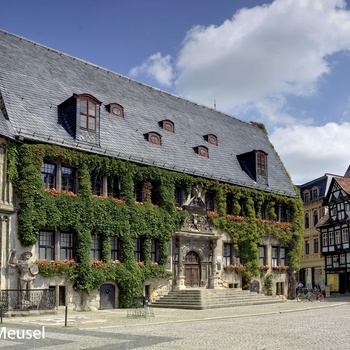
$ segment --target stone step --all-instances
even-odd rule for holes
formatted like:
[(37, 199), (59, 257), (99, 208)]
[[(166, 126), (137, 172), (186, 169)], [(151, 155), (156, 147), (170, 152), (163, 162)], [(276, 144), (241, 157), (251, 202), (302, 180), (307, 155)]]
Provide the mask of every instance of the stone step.
[(258, 293), (236, 289), (220, 289), (216, 290), (210, 289), (187, 289), (180, 291), (172, 291), (159, 299), (148, 304), (152, 307), (187, 309), (205, 309), (222, 308), (238, 306), (280, 303), (285, 301), (284, 300)]

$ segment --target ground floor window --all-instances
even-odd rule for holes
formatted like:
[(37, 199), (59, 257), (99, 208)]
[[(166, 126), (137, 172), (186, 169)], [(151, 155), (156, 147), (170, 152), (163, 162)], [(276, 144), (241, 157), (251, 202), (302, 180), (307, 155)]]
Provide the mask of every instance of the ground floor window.
[(55, 256), (54, 257), (55, 239), (54, 231), (47, 231), (41, 230), (39, 233), (39, 259), (54, 260)]

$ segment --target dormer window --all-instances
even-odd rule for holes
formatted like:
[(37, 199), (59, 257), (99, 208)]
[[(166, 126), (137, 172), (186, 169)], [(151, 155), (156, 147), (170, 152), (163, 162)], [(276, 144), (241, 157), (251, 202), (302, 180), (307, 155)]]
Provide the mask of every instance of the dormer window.
[(256, 182), (260, 184), (268, 185), (267, 157), (267, 153), (261, 150), (253, 150), (253, 151), (237, 156), (243, 170)]
[(116, 103), (111, 103), (109, 106), (109, 111), (111, 115), (116, 117), (123, 118), (124, 116), (124, 111), (122, 106)]
[(80, 128), (83, 129), (90, 131), (96, 131), (96, 121), (98, 117), (99, 111), (99, 106), (101, 102), (91, 95), (85, 94), (81, 95), (75, 95), (75, 96), (80, 102)]
[(267, 173), (267, 157), (266, 153), (261, 151), (257, 151), (256, 154), (257, 173), (258, 176), (266, 177)]
[(213, 145), (217, 146), (218, 144), (218, 140), (216, 135), (212, 134), (207, 134), (209, 135), (205, 135), (205, 137), (204, 137), (207, 142)]
[(172, 133), (176, 132), (174, 130), (174, 123), (172, 121), (168, 120), (164, 120), (159, 123), (163, 130), (167, 131), (168, 132)]
[(205, 158), (209, 158), (209, 151), (207, 147), (203, 146), (198, 146), (197, 149), (197, 154), (201, 157)]
[(159, 133), (154, 132), (150, 132), (146, 135), (149, 143), (160, 146), (161, 144), (161, 135), (157, 134)]

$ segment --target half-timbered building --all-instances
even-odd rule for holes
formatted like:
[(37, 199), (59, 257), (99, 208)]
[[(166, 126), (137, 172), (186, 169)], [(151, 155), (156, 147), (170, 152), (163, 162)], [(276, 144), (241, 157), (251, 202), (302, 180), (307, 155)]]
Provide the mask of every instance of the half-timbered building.
[(324, 262), (326, 278), (326, 282), (331, 292), (335, 292), (344, 293), (350, 291), (350, 246), (349, 242), (350, 222), (350, 177), (348, 177), (349, 171), (344, 177), (334, 176), (331, 183), (323, 204), (327, 209), (326, 213), (321, 219), (317, 226), (320, 232), (321, 240), (322, 253), (324, 257)]

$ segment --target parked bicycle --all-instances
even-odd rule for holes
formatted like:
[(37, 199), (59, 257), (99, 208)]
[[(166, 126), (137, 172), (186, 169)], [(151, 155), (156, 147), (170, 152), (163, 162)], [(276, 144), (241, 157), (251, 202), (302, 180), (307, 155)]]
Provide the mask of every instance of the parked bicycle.
[(321, 302), (324, 301), (324, 296), (322, 292), (323, 291), (317, 290), (319, 289), (314, 289), (313, 293), (315, 296), (316, 300)]
[(303, 301), (312, 301), (310, 302), (316, 301), (316, 297), (313, 290), (311, 289), (303, 288), (301, 292), (300, 290), (299, 293), (297, 295), (297, 300), (298, 302)]

